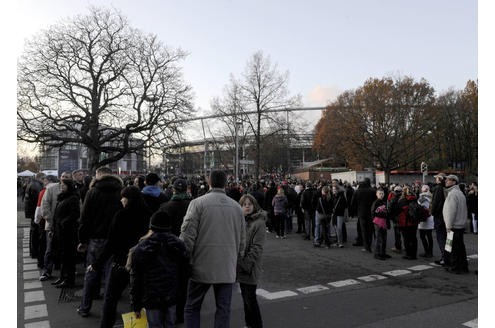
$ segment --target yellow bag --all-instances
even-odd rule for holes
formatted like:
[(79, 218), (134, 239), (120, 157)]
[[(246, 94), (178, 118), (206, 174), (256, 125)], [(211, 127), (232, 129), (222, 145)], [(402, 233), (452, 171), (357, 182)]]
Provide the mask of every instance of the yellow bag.
[(147, 328), (147, 320), (146, 313), (144, 309), (142, 309), (140, 313), (141, 313), (141, 317), (138, 319), (135, 314), (135, 312), (130, 312), (122, 314), (123, 324), (124, 322), (124, 328)]

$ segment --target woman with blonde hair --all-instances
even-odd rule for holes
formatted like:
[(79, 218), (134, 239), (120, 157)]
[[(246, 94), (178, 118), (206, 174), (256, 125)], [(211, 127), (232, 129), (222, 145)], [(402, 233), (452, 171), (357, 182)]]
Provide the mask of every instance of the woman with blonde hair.
[(261, 258), (266, 238), (265, 229), (266, 231), (266, 213), (260, 206), (254, 197), (249, 194), (245, 194), (240, 198), (239, 203), (242, 207), (246, 222), (246, 246), (244, 256), (238, 259), (237, 272), (237, 280), (240, 285), (244, 306), (245, 320), (246, 326), (254, 328), (262, 328), (262, 320), (256, 296), (256, 290), (262, 269), (262, 263)]

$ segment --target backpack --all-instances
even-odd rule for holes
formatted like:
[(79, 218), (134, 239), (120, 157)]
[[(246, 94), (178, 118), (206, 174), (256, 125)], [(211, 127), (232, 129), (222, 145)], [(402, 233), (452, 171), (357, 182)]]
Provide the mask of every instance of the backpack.
[(407, 216), (408, 220), (410, 220), (416, 222), (422, 222), (426, 221), (430, 214), (429, 210), (420, 205), (416, 200), (409, 202)]

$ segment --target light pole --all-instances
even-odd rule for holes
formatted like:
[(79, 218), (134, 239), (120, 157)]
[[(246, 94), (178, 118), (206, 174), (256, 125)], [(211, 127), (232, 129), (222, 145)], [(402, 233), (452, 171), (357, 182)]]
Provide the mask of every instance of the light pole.
[(239, 135), (239, 129), (242, 129), (242, 121), (236, 121), (235, 126), (235, 178), (236, 182), (239, 182), (239, 138), (238, 133)]

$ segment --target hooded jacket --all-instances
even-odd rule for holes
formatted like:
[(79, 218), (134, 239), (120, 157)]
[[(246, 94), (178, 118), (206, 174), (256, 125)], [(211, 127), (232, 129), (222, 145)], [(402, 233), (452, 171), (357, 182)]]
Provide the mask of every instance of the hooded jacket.
[(178, 281), (179, 275), (183, 275), (187, 264), (186, 249), (184, 243), (171, 233), (165, 232), (155, 232), (145, 239), (141, 240), (137, 246), (133, 249), (130, 276), (130, 300), (133, 311), (138, 312), (143, 308), (150, 309), (163, 309), (176, 304)]
[(264, 246), (266, 239), (266, 223), (267, 215), (265, 211), (261, 210), (260, 211), (252, 214), (246, 217), (246, 249), (243, 257), (239, 257), (237, 268), (237, 281), (241, 283), (257, 285), (262, 271), (262, 255)]
[(120, 192), (123, 186), (123, 182), (119, 177), (112, 175), (106, 175), (94, 180), (90, 189), (87, 193), (84, 202), (81, 213), (78, 238), (81, 243), (88, 243), (89, 239), (106, 239), (108, 234), (111, 222), (116, 212), (122, 208)]
[(447, 229), (464, 229), (467, 221), (467, 206), (466, 199), (464, 193), (460, 189), (458, 185), (454, 185), (448, 188), (444, 188), (447, 194), (443, 208), (443, 216)]

